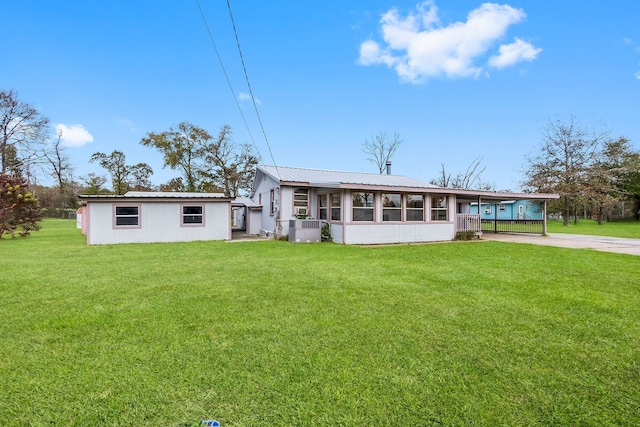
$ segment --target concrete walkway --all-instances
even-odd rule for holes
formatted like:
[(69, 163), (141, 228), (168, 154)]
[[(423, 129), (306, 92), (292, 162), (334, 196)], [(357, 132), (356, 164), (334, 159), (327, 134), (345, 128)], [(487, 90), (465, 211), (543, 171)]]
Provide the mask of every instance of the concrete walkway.
[(489, 240), (519, 243), (523, 243), (570, 248), (575, 248), (590, 249), (607, 252), (610, 252), (640, 256), (640, 239), (622, 238), (600, 236), (569, 234), (551, 233), (546, 236), (532, 235), (523, 235), (485, 232), (482, 236), (482, 240)]

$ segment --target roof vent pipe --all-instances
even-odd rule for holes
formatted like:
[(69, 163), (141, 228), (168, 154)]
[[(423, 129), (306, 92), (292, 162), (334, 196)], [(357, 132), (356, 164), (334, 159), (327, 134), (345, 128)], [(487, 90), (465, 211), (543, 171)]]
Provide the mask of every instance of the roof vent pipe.
[(387, 161), (386, 164), (386, 173), (387, 175), (391, 175), (391, 163), (392, 165), (391, 161)]

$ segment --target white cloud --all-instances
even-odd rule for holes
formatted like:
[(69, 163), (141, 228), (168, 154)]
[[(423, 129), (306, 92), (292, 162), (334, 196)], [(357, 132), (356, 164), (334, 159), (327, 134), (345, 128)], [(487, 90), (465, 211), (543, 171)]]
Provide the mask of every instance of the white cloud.
[(65, 146), (78, 147), (85, 145), (85, 144), (93, 142), (94, 138), (81, 124), (77, 124), (68, 126), (63, 124), (57, 124), (56, 127), (56, 133), (61, 136), (61, 141)]
[(119, 120), (120, 125), (125, 127), (130, 131), (133, 133), (137, 133), (137, 129), (134, 123), (131, 121), (125, 118)]
[(637, 79), (639, 79), (640, 81), (640, 71), (638, 71), (635, 75)]
[[(433, 77), (459, 78), (464, 77), (479, 77), (483, 71), (483, 65), (476, 63), (486, 55), (495, 43), (504, 36), (508, 28), (524, 19), (526, 15), (523, 10), (504, 5), (485, 3), (468, 14), (466, 22), (458, 22), (442, 26), (438, 17), (438, 10), (433, 0), (428, 0), (418, 5), (415, 12), (402, 17), (396, 8), (384, 14), (380, 21), (384, 45), (370, 39), (361, 44), (358, 63), (365, 66), (381, 64), (394, 69), (402, 80), (414, 83), (419, 83)], [(493, 59), (494, 67), (501, 68), (525, 60), (532, 61), (541, 50), (517, 38), (515, 43), (502, 46), (498, 55)]]
[[(251, 100), (251, 95), (246, 93), (240, 92), (239, 93), (239, 100), (242, 101)], [(257, 105), (261, 105), (261, 101), (257, 98), (254, 98)]]
[(533, 61), (542, 50), (541, 48), (536, 48), (531, 44), (520, 39), (516, 38), (514, 43), (506, 45), (501, 45), (499, 48), (499, 54), (491, 57), (488, 64), (492, 67), (499, 68), (507, 67), (523, 61)]

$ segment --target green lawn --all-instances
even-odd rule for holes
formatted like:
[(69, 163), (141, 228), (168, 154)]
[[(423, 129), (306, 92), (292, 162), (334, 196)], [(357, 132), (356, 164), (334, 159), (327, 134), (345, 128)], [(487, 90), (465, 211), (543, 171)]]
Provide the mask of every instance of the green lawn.
[(364, 247), (323, 244), (299, 245), (277, 241), (228, 243), (212, 242), (87, 247), (73, 221), (49, 220), (30, 238), (0, 241), (0, 385), (0, 426), (175, 426), (186, 422), (215, 418), (225, 426), (566, 426), (640, 425), (640, 286), (637, 257), (592, 251), (483, 241), (436, 244)]
[(603, 222), (600, 226), (597, 221), (580, 219), (576, 225), (572, 220), (569, 226), (564, 226), (562, 220), (552, 220), (548, 221), (548, 233), (564, 233), (590, 235), (618, 237), (635, 238), (640, 238), (640, 221)]

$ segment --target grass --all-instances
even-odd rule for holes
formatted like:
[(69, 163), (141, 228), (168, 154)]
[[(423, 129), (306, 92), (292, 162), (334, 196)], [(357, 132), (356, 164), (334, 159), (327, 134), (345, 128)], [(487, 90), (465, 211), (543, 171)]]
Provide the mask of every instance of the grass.
[(571, 221), (569, 226), (564, 226), (563, 220), (548, 220), (548, 232), (553, 233), (563, 233), (589, 235), (604, 236), (632, 238), (640, 238), (640, 221), (630, 221), (608, 222), (603, 222), (600, 226), (596, 220), (590, 220), (580, 219), (576, 225)]
[(325, 244), (299, 245), (276, 241), (236, 243), (208, 242), (87, 247), (72, 221), (46, 220), (42, 230), (28, 238), (0, 241), (0, 262), (3, 268), (0, 284), (0, 424), (4, 426), (159, 426), (216, 418), (225, 426), (348, 426), (361, 425), (420, 426), (640, 425), (640, 288), (636, 257), (591, 251), (491, 242), (456, 242), (443, 244), (360, 247)]

